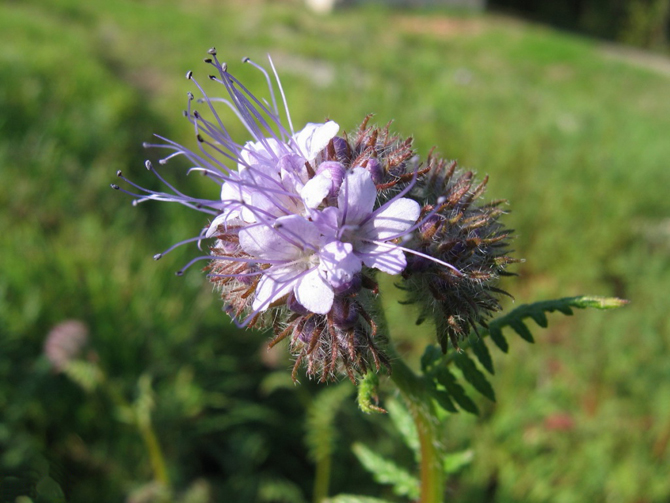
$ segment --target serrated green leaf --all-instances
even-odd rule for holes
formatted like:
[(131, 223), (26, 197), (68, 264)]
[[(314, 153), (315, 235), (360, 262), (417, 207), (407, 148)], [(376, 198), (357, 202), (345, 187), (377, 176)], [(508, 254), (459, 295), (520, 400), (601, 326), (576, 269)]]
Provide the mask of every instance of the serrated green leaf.
[(552, 311), (557, 310), (559, 311), (565, 315), (570, 316), (574, 314), (572, 309), (567, 305), (561, 305), (563, 306), (558, 306), (554, 309), (549, 310)]
[(548, 321), (545, 312), (540, 310), (534, 310), (529, 313), (531, 318), (537, 323), (540, 327), (545, 328), (548, 326)]
[(573, 306), (581, 308), (593, 308), (605, 310), (618, 308), (626, 305), (630, 302), (628, 300), (611, 297), (587, 296), (578, 297), (572, 298)]
[(436, 389), (431, 392), (431, 396), (435, 399), (436, 403), (443, 409), (447, 411), (447, 412), (458, 413), (458, 410), (450, 399), (449, 394), (445, 391)]
[(421, 359), (421, 367), (423, 372), (426, 373), (429, 368), (433, 366), (436, 362), (442, 358), (443, 354), (441, 350), (437, 346), (431, 345), (427, 345)]
[(494, 390), (486, 378), (486, 377), (476, 366), (473, 360), (471, 360), (465, 352), (460, 352), (454, 358), (454, 362), (458, 368), (462, 371), (464, 377), (476, 390), (489, 399), (494, 402), (496, 402)]
[(436, 377), (438, 382), (445, 387), (451, 398), (464, 410), (473, 414), (478, 415), (479, 411), (476, 405), (466, 394), (463, 388), (456, 380), (455, 376), (445, 367), (440, 367), (436, 373)]
[(399, 467), (394, 463), (384, 458), (360, 443), (356, 443), (351, 447), (354, 453), (366, 470), (373, 474), (373, 478), (377, 483), (392, 485), (394, 494), (401, 496), (405, 496), (411, 499), (418, 499), (420, 494), (420, 484), (419, 480), (404, 469)]
[(411, 415), (405, 406), (400, 401), (393, 399), (385, 401), (385, 405), (388, 409), (389, 415), (396, 429), (400, 434), (405, 444), (414, 452), (418, 459), (420, 452), (420, 445), (415, 423)]
[(469, 464), (470, 464), (474, 457), (474, 451), (471, 449), (448, 454), (443, 458), (443, 469), (446, 474), (452, 474), (456, 473)]
[(526, 325), (521, 321), (517, 319), (510, 321), (509, 325), (517, 332), (519, 336), (530, 343), (534, 343), (534, 339), (530, 331)]
[(492, 322), (489, 327), (489, 334), (491, 338), (498, 347), (505, 353), (507, 353), (509, 349), (509, 346), (505, 338), (502, 333), (502, 331), (498, 323)]
[(341, 494), (325, 500), (324, 499), (323, 503), (391, 503), (390, 501), (382, 499), (366, 496), (346, 494)]
[(473, 351), (478, 360), (487, 371), (492, 375), (494, 375), (494, 371), (493, 362), (489, 351), (487, 346), (483, 340), (477, 336), (472, 336), (470, 344)]
[(306, 443), (309, 448), (311, 458), (316, 461), (330, 457), (335, 439), (337, 435), (337, 429), (335, 423), (336, 416), (342, 404), (352, 393), (352, 386), (348, 381), (344, 381), (336, 386), (332, 386), (323, 390), (318, 394), (308, 410), (306, 429)]

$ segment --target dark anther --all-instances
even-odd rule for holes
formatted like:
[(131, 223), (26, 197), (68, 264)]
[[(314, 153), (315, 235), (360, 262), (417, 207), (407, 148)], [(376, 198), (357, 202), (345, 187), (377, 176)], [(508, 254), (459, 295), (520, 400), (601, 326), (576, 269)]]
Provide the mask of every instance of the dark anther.
[(184, 117), (188, 117), (189, 115), (187, 110), (184, 110), (182, 113)]
[(119, 190), (121, 188), (116, 184), (110, 184), (111, 188), (115, 190)]
[(179, 270), (181, 271), (176, 271), (175, 274), (177, 276), (183, 276), (184, 272), (185, 271)]
[(200, 114), (197, 110), (193, 112), (193, 114), (194, 118), (198, 119), (202, 116)]
[(187, 91), (187, 96), (189, 100), (193, 100), (194, 98), (194, 97), (193, 93), (189, 91), (188, 93)]
[(148, 160), (146, 161), (145, 162), (145, 166), (147, 170), (152, 170), (153, 167), (151, 162)]
[(119, 177), (122, 177), (122, 172), (121, 170), (117, 170), (116, 174), (118, 178)]
[(215, 47), (210, 48), (207, 52), (208, 52), (208, 54), (215, 56), (217, 53)]
[(244, 57), (243, 59), (242, 57), (242, 62), (245, 63), (249, 62), (250, 60), (250, 58), (248, 57)]
[(189, 70), (186, 75), (186, 78), (190, 80), (191, 79), (192, 79), (193, 72)]
[(217, 77), (213, 75), (209, 75), (209, 78), (212, 80), (216, 80)]
[(199, 134), (197, 134), (196, 137), (198, 141), (202, 143), (203, 141), (204, 143), (204, 141), (203, 137)]
[(203, 61), (208, 64), (211, 64), (212, 63), (212, 59), (210, 58), (204, 58)]
[(200, 203), (196, 203), (195, 206), (195, 208), (200, 209), (204, 206)]
[(158, 260), (162, 258), (162, 253), (158, 253), (153, 256), (153, 259), (157, 261)]

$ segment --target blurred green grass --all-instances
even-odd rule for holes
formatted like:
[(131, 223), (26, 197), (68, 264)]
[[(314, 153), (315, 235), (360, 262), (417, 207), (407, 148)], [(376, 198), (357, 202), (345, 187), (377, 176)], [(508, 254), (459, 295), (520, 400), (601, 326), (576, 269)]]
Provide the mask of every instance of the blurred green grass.
[[(91, 343), (112, 380), (131, 398), (142, 373), (154, 376), (156, 425), (176, 484), (184, 488), (197, 477), (206, 477), (222, 495), (257, 478), (288, 480), (308, 497), (311, 484), (300, 431), (301, 403), (314, 387), (263, 395), (257, 386), (272, 369), (258, 357), (265, 335), (232, 330), (211, 290), (196, 269), (178, 279), (171, 273), (196, 254), (194, 248), (178, 250), (154, 264), (150, 256), (175, 242), (195, 235), (203, 224), (201, 217), (178, 206), (145, 204), (132, 209), (127, 198), (108, 189), (117, 168), (146, 187), (160, 186), (141, 164), (160, 155), (140, 148), (155, 132), (191, 145), (192, 133), (180, 113), (191, 85), (182, 76), (191, 68), (202, 82), (208, 73), (200, 59), (212, 44), (251, 89), (264, 89), (260, 75), (237, 61), (247, 55), (261, 63), (269, 52), (278, 66), (295, 125), (329, 117), (351, 130), (371, 111), (380, 124), (393, 119), (395, 131), (415, 137), (417, 150), (424, 155), (433, 145), (445, 156), (491, 177), (488, 197), (510, 199), (509, 225), (517, 230), (516, 253), (527, 260), (504, 286), (520, 301), (588, 293), (626, 297), (632, 304), (618, 313), (581, 313), (573, 320), (559, 320), (530, 347), (518, 340), (508, 356), (496, 355), (498, 405), (483, 404), (483, 418), (450, 417), (450, 448), (475, 448), (475, 463), (451, 484), (458, 500), (485, 501), (487, 488), (496, 487), (496, 501), (666, 501), (670, 494), (667, 466), (670, 461), (670, 333), (665, 296), (670, 280), (670, 169), (670, 78), (607, 55), (595, 41), (496, 16), (365, 8), (339, 11), (328, 17), (315, 16), (294, 3), (149, 1), (32, 0), (0, 3), (0, 193), (3, 273), (0, 277), (0, 464), (16, 467), (38, 452), (50, 452), (73, 473), (67, 487), (72, 501), (115, 501), (152, 475), (134, 432), (117, 420), (105, 399), (85, 395), (64, 378), (50, 373), (41, 349), (50, 327), (67, 318), (83, 319), (91, 329)], [(393, 335), (411, 355), (433, 339), (429, 328), (413, 328), (407, 309), (395, 306), (389, 289)], [(184, 180), (176, 165), (168, 165), (180, 185), (216, 197), (201, 179)], [(355, 492), (344, 483), (365, 484), (364, 474), (350, 479), (336, 471), (333, 488)], [(350, 411), (348, 429), (365, 433), (373, 426)], [(272, 501), (247, 488), (238, 501)], [(351, 459), (343, 445), (339, 462)], [(280, 358), (279, 372), (290, 365)]]

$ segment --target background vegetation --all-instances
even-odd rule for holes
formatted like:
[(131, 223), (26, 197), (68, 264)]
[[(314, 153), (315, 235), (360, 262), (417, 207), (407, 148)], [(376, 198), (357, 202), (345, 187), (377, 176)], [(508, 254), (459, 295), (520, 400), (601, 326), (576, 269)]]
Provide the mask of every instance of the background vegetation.
[[(411, 468), (414, 460), (386, 416), (364, 416), (356, 410), (352, 389), (334, 408), (320, 395), (332, 389), (303, 380), (293, 387), (283, 349), (266, 353), (267, 334), (233, 330), (199, 270), (178, 278), (172, 273), (197, 253), (194, 247), (179, 249), (155, 264), (150, 257), (183, 238), (194, 236), (204, 223), (200, 215), (162, 203), (133, 208), (128, 198), (108, 188), (118, 169), (145, 187), (160, 187), (142, 163), (160, 155), (140, 147), (155, 132), (192, 145), (192, 132), (180, 112), (193, 85), (182, 77), (189, 68), (204, 82), (208, 69), (198, 61), (213, 44), (235, 73), (255, 90), (265, 89), (259, 74), (238, 61), (245, 55), (262, 62), (269, 51), (278, 67), (296, 125), (329, 117), (351, 130), (371, 111), (380, 124), (393, 119), (396, 131), (413, 136), (422, 155), (435, 145), (442, 154), (491, 177), (488, 197), (510, 199), (509, 226), (516, 228), (520, 278), (504, 283), (520, 302), (585, 293), (628, 297), (632, 305), (615, 313), (582, 313), (574, 319), (556, 317), (550, 329), (537, 334), (535, 347), (515, 339), (508, 357), (494, 354), (497, 403), (480, 401), (481, 417), (455, 414), (445, 422), (449, 450), (472, 452), (472, 462), (449, 481), (452, 502), (662, 502), (670, 500), (670, 329), (666, 296), (670, 278), (670, 141), (670, 73), (664, 60), (649, 68), (591, 40), (494, 15), (463, 16), (440, 11), (420, 12), (370, 8), (338, 11), (327, 17), (316, 16), (294, 3), (143, 1), (26, 0), (0, 3), (0, 335), (0, 502), (28, 492), (35, 501), (105, 502), (152, 501), (153, 480), (165, 477), (184, 501), (297, 502), (310, 500), (321, 432), (332, 450), (331, 495), (346, 491), (395, 498), (376, 486), (350, 450), (357, 440)], [(78, 373), (56, 374), (42, 350), (50, 329), (69, 318), (87, 325), (90, 338)], [(410, 358), (417, 357), (433, 338), (430, 327), (414, 327), (409, 309), (395, 304), (396, 293), (389, 283), (385, 291), (393, 337)], [(180, 185), (216, 198), (216, 189), (197, 177), (186, 181), (176, 164), (168, 168)]]

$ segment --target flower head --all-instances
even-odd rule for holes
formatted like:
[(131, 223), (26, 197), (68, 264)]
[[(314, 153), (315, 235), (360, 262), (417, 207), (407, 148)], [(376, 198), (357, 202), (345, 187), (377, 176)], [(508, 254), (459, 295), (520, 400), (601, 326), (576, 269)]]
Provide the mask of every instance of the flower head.
[[(197, 261), (206, 260), (209, 279), (221, 293), (227, 312), (242, 326), (271, 326), (277, 331), (271, 346), (288, 337), (297, 367), (305, 362), (308, 373), (328, 380), (342, 370), (355, 382), (357, 373), (389, 364), (378, 344), (380, 338), (370, 305), (377, 291), (374, 275), (378, 272), (402, 276), (409, 287), (411, 300), (424, 302), (423, 314), (438, 310), (446, 321), (436, 323), (455, 343), (467, 324), (483, 323), (482, 311), (498, 308), (490, 284), (511, 260), (502, 253), (505, 235), (496, 219), (502, 212), (494, 205), (475, 207), (484, 185), (471, 189), (471, 174), (454, 178), (454, 165), (430, 158), (422, 165), (411, 148), (411, 139), (402, 140), (390, 134), (388, 126), (384, 130), (368, 126), (368, 117), (354, 134), (338, 136), (339, 126), (334, 122), (310, 123), (295, 133), (279, 79), (272, 68), (285, 113), (286, 127), (280, 117), (271, 77), (264, 69), (247, 59), (243, 60), (261, 70), (268, 83), (269, 101), (258, 99), (227, 70), (212, 48), (206, 61), (217, 72), (209, 78), (225, 88), (226, 98), (210, 98), (190, 71), (187, 75), (202, 94), (203, 113), (193, 108), (194, 96), (189, 93), (185, 115), (194, 128), (198, 147), (195, 151), (159, 136), (163, 143), (146, 145), (169, 150), (159, 165), (181, 155), (193, 163), (189, 171), (199, 171), (218, 185), (217, 198), (210, 200), (188, 196), (169, 184), (148, 160), (146, 166), (168, 186), (169, 192), (150, 191), (128, 182), (142, 192), (137, 194), (121, 189), (136, 197), (135, 203), (153, 200), (178, 202), (210, 215), (210, 221), (197, 236), (177, 244), (211, 239), (210, 254), (192, 260), (178, 274)], [(220, 109), (233, 113), (252, 138), (242, 142), (234, 140), (227, 130)], [(467, 300), (459, 293), (470, 288)]]

